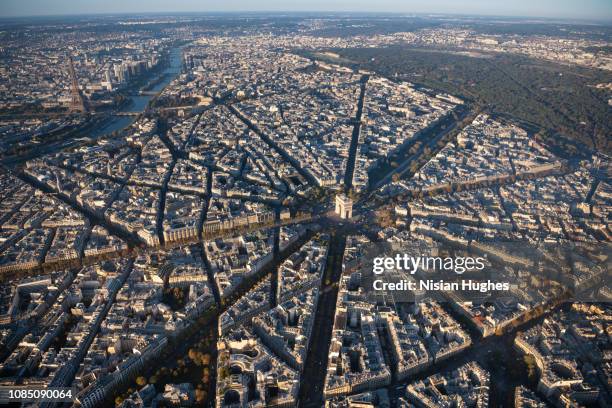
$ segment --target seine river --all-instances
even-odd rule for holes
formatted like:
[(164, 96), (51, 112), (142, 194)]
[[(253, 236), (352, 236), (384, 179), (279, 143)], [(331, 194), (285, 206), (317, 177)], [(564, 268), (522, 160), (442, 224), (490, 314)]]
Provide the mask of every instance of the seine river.
[[(169, 65), (158, 75), (163, 75), (163, 79), (148, 90), (154, 92), (159, 92), (171, 82), (181, 72), (182, 58), (182, 47), (176, 47), (171, 50), (169, 58)], [(97, 138), (124, 128), (132, 123), (136, 118), (132, 116), (114, 116), (109, 120), (90, 132), (88, 136), (92, 138)], [(130, 96), (131, 102), (126, 103), (118, 112), (142, 112), (153, 97), (152, 95), (143, 95), (135, 94)]]

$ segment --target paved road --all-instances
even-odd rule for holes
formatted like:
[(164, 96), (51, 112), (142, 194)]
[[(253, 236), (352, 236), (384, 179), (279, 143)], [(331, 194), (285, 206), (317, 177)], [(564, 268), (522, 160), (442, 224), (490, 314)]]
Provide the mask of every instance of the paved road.
[(368, 74), (361, 77), (360, 86), (360, 93), (357, 106), (357, 111), (354, 120), (354, 126), (351, 140), (351, 144), (349, 148), (349, 155), (346, 166), (344, 181), (344, 188), (345, 194), (348, 194), (352, 187), (355, 163), (361, 130), (361, 122), (367, 84), (369, 78)]
[(130, 234), (104, 219), (104, 217), (90, 209), (80, 204), (70, 197), (54, 190), (46, 184), (43, 183), (31, 176), (21, 171), (12, 173), (26, 183), (29, 184), (36, 189), (52, 195), (88, 218), (92, 225), (103, 225), (108, 231), (124, 240), (131, 246), (139, 246), (143, 241), (135, 234)]
[(464, 121), (465, 126), (472, 121), (464, 119), (469, 118), (474, 119), (480, 111), (479, 109), (465, 109), (459, 115), (457, 118), (450, 113), (446, 118), (435, 122), (426, 128), (421, 130), (411, 139), (409, 144), (402, 148), (401, 151), (405, 151), (411, 147), (418, 141), (423, 143), (419, 149), (413, 154), (404, 160), (402, 164), (388, 173), (379, 181), (372, 186), (371, 191), (375, 191), (385, 185), (392, 181), (393, 176), (397, 174), (401, 177), (405, 175), (411, 165), (418, 162), (425, 157), (425, 148), (429, 149), (430, 152), (428, 156), (433, 157), (443, 146), (437, 147), (437, 143), (443, 138), (452, 132), (459, 133), (464, 127), (458, 127), (459, 121)]
[(305, 362), (302, 378), (310, 379), (301, 383), (298, 404), (299, 408), (320, 408), (324, 405), (323, 392), (324, 382), (335, 312), (336, 303), (338, 292), (338, 282), (342, 273), (342, 267), (343, 255), (346, 244), (346, 235), (342, 232), (331, 235), (325, 269), (322, 279), (313, 329), (310, 338), (309, 350)]
[(524, 331), (540, 323), (552, 313), (568, 304), (564, 304), (555, 307), (501, 335), (493, 335), (483, 338), (468, 325), (461, 321), (465, 320), (453, 310), (448, 303), (441, 303), (448, 312), (461, 322), (462, 326), (470, 335), (473, 342), (471, 346), (458, 354), (446, 360), (435, 363), (427, 369), (402, 381), (394, 381), (389, 387), (391, 400), (395, 400), (399, 397), (405, 395), (405, 388), (407, 384), (424, 379), (437, 373), (445, 373), (455, 369), (469, 362), (475, 361), (491, 374), (490, 383), (489, 406), (493, 407), (512, 406), (514, 388), (519, 385), (527, 385), (529, 381), (525, 364), (522, 355), (514, 349), (513, 343), (519, 329)]

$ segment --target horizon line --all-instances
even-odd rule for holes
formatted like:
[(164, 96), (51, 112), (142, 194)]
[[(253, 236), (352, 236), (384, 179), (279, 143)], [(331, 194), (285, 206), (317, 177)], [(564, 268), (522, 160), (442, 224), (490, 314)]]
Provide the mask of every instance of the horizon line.
[(215, 11), (141, 11), (99, 12), (71, 13), (43, 14), (29, 14), (6, 16), (0, 16), (0, 21), (5, 20), (29, 18), (50, 18), (73, 17), (101, 17), (158, 15), (162, 16), (197, 15), (242, 14), (279, 15), (322, 14), (337, 15), (345, 14), (352, 15), (368, 15), (372, 16), (381, 15), (401, 17), (420, 17), (424, 16), (433, 17), (452, 17), (492, 18), (513, 19), (529, 19), (548, 20), (549, 23), (557, 22), (572, 23), (596, 23), (608, 25), (612, 25), (612, 16), (608, 19), (604, 19), (593, 17), (559, 17), (536, 15), (487, 14), (480, 14), (433, 12), (387, 11), (357, 11), (303, 10), (286, 11), (280, 10), (217, 10)]

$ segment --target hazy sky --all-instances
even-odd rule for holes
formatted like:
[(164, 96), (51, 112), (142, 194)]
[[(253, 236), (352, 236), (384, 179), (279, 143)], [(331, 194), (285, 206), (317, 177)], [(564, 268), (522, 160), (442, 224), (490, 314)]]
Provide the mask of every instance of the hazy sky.
[(59, 0), (0, 0), (0, 16), (4, 17), (34, 15), (49, 15), (103, 13), (166, 12), (264, 11), (359, 11), (370, 12), (433, 13), (531, 16), (561, 18), (592, 19), (612, 21), (612, 0), (243, 0)]

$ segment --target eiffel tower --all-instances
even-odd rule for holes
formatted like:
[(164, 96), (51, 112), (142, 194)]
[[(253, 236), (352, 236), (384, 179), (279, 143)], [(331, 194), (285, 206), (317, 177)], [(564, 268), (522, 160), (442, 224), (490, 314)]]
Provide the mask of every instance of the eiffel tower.
[(75, 71), (72, 57), (69, 57), (69, 72), (71, 79), (71, 98), (69, 106), (69, 112), (77, 112), (84, 113), (88, 111), (88, 107), (85, 99), (79, 87), (78, 82)]

